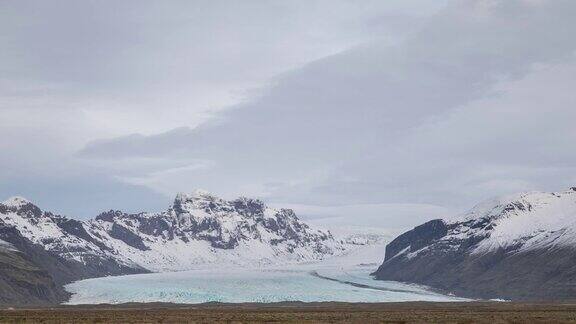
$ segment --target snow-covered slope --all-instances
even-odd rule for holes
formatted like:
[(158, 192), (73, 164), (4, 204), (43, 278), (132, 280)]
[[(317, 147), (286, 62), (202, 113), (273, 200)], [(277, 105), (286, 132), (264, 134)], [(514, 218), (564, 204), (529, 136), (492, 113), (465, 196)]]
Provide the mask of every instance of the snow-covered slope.
[[(316, 230), (299, 220), (291, 209), (271, 209), (257, 199), (241, 198), (231, 201), (224, 200), (205, 192), (199, 191), (191, 195), (179, 194), (166, 212), (129, 214), (118, 211), (111, 211), (100, 214), (95, 219), (82, 222), (43, 211), (27, 200), (19, 197), (11, 198), (0, 205), (0, 227), (13, 227), (27, 240), (62, 258), (88, 265), (106, 263), (113, 263), (116, 268), (127, 268), (135, 270), (164, 271), (185, 270), (208, 264), (229, 265), (253, 265), (317, 260), (343, 252), (350, 244), (336, 239), (327, 231)], [(9, 240), (0, 235), (0, 239)], [(103, 274), (114, 274), (109, 271)]]
[[(483, 254), (503, 249), (519, 252), (534, 249), (561, 247), (576, 247), (576, 189), (557, 193), (535, 192), (523, 193), (496, 198), (480, 203), (467, 213), (452, 219), (443, 220), (448, 233), (435, 243), (445, 245), (445, 248), (457, 249), (461, 247), (461, 241), (472, 239), (479, 242), (470, 247), (469, 252), (475, 254)], [(415, 251), (405, 251), (409, 257), (413, 257), (422, 252), (426, 251), (429, 247), (424, 247)]]
[(40, 210), (39, 208), (24, 198), (18, 197), (13, 197), (0, 204), (0, 227), (13, 227), (25, 238), (35, 244), (43, 246), (46, 250), (55, 252), (65, 258), (77, 261), (82, 262), (89, 256), (94, 256), (109, 257), (105, 246), (86, 231), (86, 225), (82, 222)]
[[(457, 236), (465, 233), (479, 237), (486, 237), (474, 248), (473, 253), (484, 253), (497, 250), (501, 248), (512, 248), (518, 251), (524, 251), (535, 249), (561, 247), (576, 247), (576, 188), (568, 191), (557, 193), (532, 192), (503, 197), (499, 199), (486, 202), (478, 205), (462, 217), (462, 220), (454, 220), (448, 224), (457, 224), (452, 234)], [(486, 227), (478, 228), (478, 224), (489, 223)]]
[(518, 298), (523, 299), (576, 297), (576, 289), (572, 288), (576, 282), (576, 210), (576, 187), (566, 191), (557, 193), (531, 192), (502, 197), (481, 203), (468, 212), (456, 218), (443, 220), (433, 220), (399, 236), (387, 245), (385, 260), (375, 274), (378, 279), (408, 281), (426, 284), (453, 291), (469, 296)]

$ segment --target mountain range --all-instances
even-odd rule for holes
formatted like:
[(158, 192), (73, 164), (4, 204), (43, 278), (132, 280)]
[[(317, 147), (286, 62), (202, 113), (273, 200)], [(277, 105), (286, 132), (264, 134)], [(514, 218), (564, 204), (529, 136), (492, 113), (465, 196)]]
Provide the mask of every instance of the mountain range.
[[(329, 231), (314, 229), (300, 220), (292, 210), (270, 208), (258, 199), (240, 198), (229, 201), (201, 191), (191, 194), (179, 194), (167, 210), (157, 213), (128, 213), (112, 210), (100, 214), (93, 219), (82, 221), (45, 211), (24, 198), (14, 197), (0, 204), (0, 304), (54, 304), (67, 300), (69, 295), (62, 286), (76, 280), (102, 276), (186, 270), (201, 267), (254, 267), (320, 260), (347, 252), (355, 246), (372, 243), (362, 237), (335, 238)], [(500, 197), (482, 202), (467, 212), (455, 217), (431, 220), (398, 236), (386, 246), (384, 261), (373, 274), (375, 279), (423, 284), (449, 294), (465, 297), (484, 299), (537, 300), (567, 300), (576, 296), (576, 187), (562, 192), (530, 192)]]
[(93, 219), (82, 221), (54, 214), (43, 210), (24, 198), (14, 197), (0, 204), (0, 304), (36, 304), (61, 302), (68, 297), (61, 286), (72, 281), (87, 278), (112, 275), (185, 270), (200, 266), (258, 266), (276, 263), (309, 261), (318, 260), (341, 253), (352, 245), (363, 244), (356, 239), (351, 241), (335, 239), (329, 231), (316, 230), (304, 223), (289, 209), (273, 209), (256, 199), (244, 198), (228, 201), (199, 190), (191, 195), (179, 194), (165, 212), (131, 214), (113, 210), (102, 213)]

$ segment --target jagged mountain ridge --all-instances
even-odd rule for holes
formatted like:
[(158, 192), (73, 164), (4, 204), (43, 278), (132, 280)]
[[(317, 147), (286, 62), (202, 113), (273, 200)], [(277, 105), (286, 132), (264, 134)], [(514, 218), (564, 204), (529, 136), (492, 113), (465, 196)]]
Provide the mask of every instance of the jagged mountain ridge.
[[(318, 260), (345, 250), (343, 244), (335, 240), (330, 233), (313, 229), (299, 220), (291, 209), (273, 209), (256, 199), (243, 198), (227, 201), (207, 193), (199, 191), (191, 195), (179, 194), (170, 208), (165, 212), (129, 214), (118, 211), (111, 211), (100, 214), (94, 220), (80, 221), (43, 211), (29, 201), (17, 197), (0, 204), (0, 227), (13, 228), (26, 240), (65, 260), (80, 263), (91, 268), (97, 268), (96, 273), (103, 275), (131, 272), (185, 270), (200, 264), (219, 263), (247, 264), (251, 265), (290, 261)], [(10, 238), (4, 239), (11, 243)]]
[(421, 225), (399, 236), (387, 245), (384, 262), (374, 274), (377, 279), (421, 283), (469, 297), (515, 299), (519, 300), (558, 299), (570, 299), (576, 296), (576, 231), (576, 187), (567, 191), (555, 193), (533, 192), (502, 197), (481, 203), (468, 212), (454, 219), (437, 219)]
[(179, 194), (170, 208), (163, 213), (151, 213), (129, 214), (111, 210), (98, 216), (90, 223), (91, 232), (109, 242), (109, 245), (125, 257), (125, 261), (135, 263), (153, 271), (180, 270), (189, 268), (198, 264), (223, 263), (258, 265), (282, 261), (296, 261), (317, 260), (338, 253), (344, 249), (343, 245), (335, 240), (330, 233), (312, 229), (298, 219), (291, 209), (271, 209), (259, 200), (244, 198), (228, 201), (203, 192), (197, 192), (193, 195)]

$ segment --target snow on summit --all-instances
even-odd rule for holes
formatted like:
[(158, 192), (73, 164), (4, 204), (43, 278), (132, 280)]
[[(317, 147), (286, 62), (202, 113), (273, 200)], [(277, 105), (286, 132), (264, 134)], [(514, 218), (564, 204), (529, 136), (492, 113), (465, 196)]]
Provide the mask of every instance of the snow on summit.
[(27, 199), (19, 196), (14, 196), (9, 198), (3, 202), (1, 203), (7, 207), (15, 208), (19, 208), (30, 203)]
[(455, 219), (445, 221), (448, 227), (453, 227), (446, 239), (469, 237), (484, 237), (474, 249), (474, 253), (483, 253), (492, 251), (502, 248), (519, 248), (525, 250), (541, 247), (551, 247), (561, 245), (567, 245), (576, 246), (576, 187), (562, 192), (529, 192), (499, 197), (485, 201), (477, 205), (468, 212)]

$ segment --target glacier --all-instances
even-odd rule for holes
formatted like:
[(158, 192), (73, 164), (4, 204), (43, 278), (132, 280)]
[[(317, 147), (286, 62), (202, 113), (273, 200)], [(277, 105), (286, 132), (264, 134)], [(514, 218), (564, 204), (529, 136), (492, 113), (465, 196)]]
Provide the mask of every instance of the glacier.
[(380, 242), (339, 256), (320, 261), (290, 264), (281, 266), (251, 267), (233, 267), (209, 265), (200, 266), (193, 270), (97, 278), (78, 281), (67, 285), (65, 289), (73, 295), (67, 304), (87, 304), (141, 302), (199, 303), (210, 302), (237, 303), (246, 302), (274, 302), (291, 301), (314, 302), (332, 301), (339, 302), (390, 302), (413, 301), (465, 301), (465, 299), (440, 294), (422, 286), (389, 281), (376, 281), (370, 275), (380, 260), (384, 242)]

